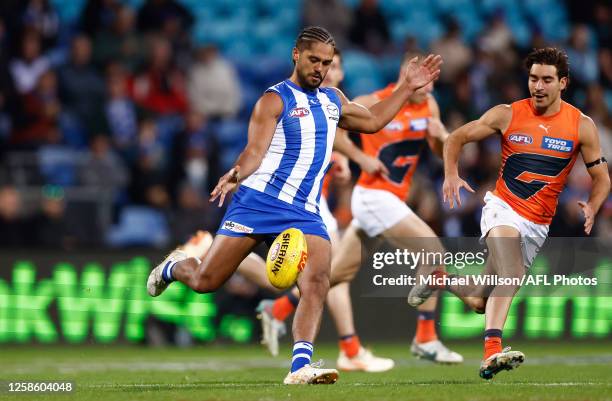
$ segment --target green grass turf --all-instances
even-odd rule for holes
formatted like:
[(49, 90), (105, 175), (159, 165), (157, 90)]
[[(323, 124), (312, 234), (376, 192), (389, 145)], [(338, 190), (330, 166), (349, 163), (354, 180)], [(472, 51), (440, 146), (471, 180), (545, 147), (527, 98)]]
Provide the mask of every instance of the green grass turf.
[[(391, 371), (383, 374), (341, 373), (339, 382), (330, 386), (286, 386), (281, 384), (289, 365), (289, 346), (282, 348), (280, 353), (286, 357), (271, 358), (260, 346), (211, 346), (186, 349), (154, 349), (124, 346), (0, 346), (0, 381), (39, 380), (70, 380), (76, 382), (76, 392), (64, 395), (36, 394), (7, 394), (5, 384), (0, 399), (15, 400), (198, 400), (306, 400), (310, 401), (323, 400), (496, 400), (612, 400), (612, 342), (512, 343), (514, 348), (526, 353), (526, 363), (517, 370), (501, 373), (489, 382), (480, 379), (477, 374), (481, 348), (479, 343), (456, 343), (451, 346), (466, 357), (466, 362), (458, 366), (441, 366), (411, 358), (407, 344), (373, 344), (377, 354), (394, 357), (398, 365)], [(315, 357), (324, 359), (328, 366), (334, 366), (337, 350), (334, 344), (316, 346)]]

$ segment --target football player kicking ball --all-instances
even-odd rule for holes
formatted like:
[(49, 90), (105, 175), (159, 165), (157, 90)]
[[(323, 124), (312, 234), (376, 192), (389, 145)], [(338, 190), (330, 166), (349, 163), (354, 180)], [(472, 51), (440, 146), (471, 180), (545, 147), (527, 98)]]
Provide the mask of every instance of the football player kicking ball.
[[(528, 85), (531, 97), (506, 105), (495, 106), (478, 119), (459, 128), (451, 134), (444, 149), (445, 179), (443, 186), (444, 200), (449, 202), (451, 208), (461, 206), (460, 189), (474, 190), (458, 176), (458, 160), (462, 146), (467, 143), (481, 140), (493, 134), (500, 134), (502, 143), (502, 164), (495, 190), (486, 194), (481, 220), (482, 239), (486, 241), (490, 255), (487, 261), (487, 273), (512, 278), (522, 278), (546, 239), (550, 223), (555, 213), (557, 201), (578, 154), (581, 154), (592, 180), (592, 188), (588, 202), (578, 201), (585, 218), (584, 231), (590, 234), (597, 213), (610, 191), (610, 181), (606, 161), (601, 154), (597, 129), (592, 120), (575, 107), (560, 99), (569, 82), (569, 69), (567, 56), (563, 51), (555, 48), (536, 49), (526, 57), (525, 65), (529, 72)], [(496, 286), (469, 302), (472, 308), (485, 311), (484, 354), (480, 369), (480, 377), (490, 379), (500, 371), (513, 369), (524, 361), (524, 353), (502, 348), (502, 330), (514, 295), (519, 286)], [(473, 295), (475, 290), (483, 291), (483, 288), (451, 287), (448, 290), (460, 296)]]
[(286, 228), (299, 228), (305, 235), (308, 251), (308, 264), (297, 280), (301, 295), (293, 325), (294, 345), (290, 371), (284, 379), (285, 384), (332, 384), (338, 379), (338, 372), (334, 369), (324, 369), (311, 361), (314, 349), (313, 343), (319, 328), (325, 298), (328, 292), (331, 263), (329, 236), (321, 219), (318, 208), (322, 178), (329, 163), (337, 127), (364, 132), (377, 132), (389, 122), (412, 93), (439, 77), (440, 56), (429, 56), (421, 63), (412, 59), (405, 80), (393, 95), (369, 108), (348, 101), (342, 92), (334, 88), (319, 88), (333, 59), (335, 43), (328, 31), (319, 27), (309, 27), (300, 32), (292, 52), (294, 70), (288, 79), (269, 88), (256, 104), (249, 123), (248, 142), (233, 168), (221, 178), (211, 194), (211, 201), (219, 200), (221, 206), (229, 193), (236, 191), (227, 210), (217, 234), (203, 260), (187, 257), (183, 251), (174, 251), (152, 271), (147, 282), (147, 288), (150, 296), (158, 296), (174, 281), (180, 281), (199, 293), (214, 292), (235, 272), (239, 265), (259, 243), (273, 239)]
[[(363, 171), (353, 192), (351, 206), (354, 219), (342, 238), (336, 252), (332, 254), (331, 288), (328, 297), (328, 305), (339, 335), (340, 354), (337, 361), (337, 367), (342, 370), (384, 371), (393, 367), (393, 361), (385, 358), (378, 358), (362, 347), (354, 325), (349, 287), (361, 264), (361, 236), (365, 235), (371, 238), (383, 237), (402, 249), (411, 248), (435, 252), (443, 251), (443, 247), (431, 228), (405, 204), (409, 191), (411, 180), (417, 166), (420, 152), (426, 144), (441, 158), (443, 145), (448, 134), (440, 120), (439, 108), (432, 95), (433, 83), (415, 92), (402, 107), (392, 121), (382, 130), (374, 135), (362, 135), (363, 152), (361, 158), (384, 162), (389, 174), (373, 174)], [(415, 356), (441, 363), (460, 363), (464, 360), (461, 355), (446, 348), (437, 338), (434, 319), (437, 298), (432, 297), (418, 307), (417, 330), (410, 349)], [(299, 299), (299, 292), (295, 289), (271, 303), (264, 300), (261, 306), (265, 331), (276, 341), (278, 330), (282, 333), (282, 322), (294, 311)], [(397, 88), (398, 84), (391, 84), (384, 89), (368, 95), (358, 97), (354, 101), (368, 107), (390, 96)], [(402, 82), (408, 62), (414, 55), (407, 54), (404, 58), (398, 81)], [(266, 329), (265, 322), (270, 322)]]

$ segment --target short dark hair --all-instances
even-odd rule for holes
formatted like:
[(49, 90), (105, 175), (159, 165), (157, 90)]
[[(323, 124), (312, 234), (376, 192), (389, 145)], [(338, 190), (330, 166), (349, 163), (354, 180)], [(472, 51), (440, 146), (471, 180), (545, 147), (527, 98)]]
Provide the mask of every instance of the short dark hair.
[(528, 71), (530, 70), (533, 64), (551, 65), (556, 67), (557, 73), (559, 79), (565, 77), (569, 79), (569, 63), (567, 54), (563, 50), (552, 47), (546, 47), (544, 48), (535, 49), (530, 53), (529, 53), (525, 59), (524, 64)]
[(297, 37), (295, 47), (300, 51), (305, 49), (309, 47), (311, 43), (317, 41), (322, 43), (331, 45), (335, 48), (335, 41), (332, 35), (325, 28), (318, 26), (309, 26), (301, 31)]

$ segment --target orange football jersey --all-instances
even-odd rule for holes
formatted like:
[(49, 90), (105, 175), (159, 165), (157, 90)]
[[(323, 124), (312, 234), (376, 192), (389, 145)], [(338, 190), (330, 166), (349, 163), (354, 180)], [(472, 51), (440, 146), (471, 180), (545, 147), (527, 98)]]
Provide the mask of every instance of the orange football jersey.
[(568, 175), (575, 162), (579, 149), (579, 127), (581, 111), (562, 100), (559, 113), (545, 117), (536, 114), (529, 98), (512, 103), (512, 118), (508, 128), (502, 135), (502, 162), (499, 177), (496, 183), (496, 194), (509, 204), (518, 214), (537, 224), (550, 224), (555, 213), (559, 195), (563, 189)]
[[(379, 174), (372, 175), (362, 171), (356, 184), (366, 188), (387, 190), (403, 200), (407, 199), (411, 179), (416, 169), (420, 152), (426, 144), (426, 132), (428, 125), (428, 120), (431, 115), (428, 101), (417, 104), (405, 104), (393, 119), (381, 130), (374, 134), (361, 134), (362, 148), (365, 153), (381, 160), (390, 172), (389, 176), (385, 177)], [(375, 92), (376, 97), (381, 100), (391, 95), (395, 85), (391, 84), (382, 90)]]

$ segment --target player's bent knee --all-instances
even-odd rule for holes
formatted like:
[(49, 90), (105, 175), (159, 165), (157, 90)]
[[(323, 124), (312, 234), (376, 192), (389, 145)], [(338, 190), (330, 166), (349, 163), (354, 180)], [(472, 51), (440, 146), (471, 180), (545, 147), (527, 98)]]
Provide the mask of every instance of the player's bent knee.
[(479, 314), (484, 314), (486, 309), (486, 298), (474, 297), (472, 297), (468, 299), (468, 306), (475, 312)]
[(196, 292), (201, 294), (208, 293), (216, 291), (220, 287), (222, 283), (219, 282), (209, 275), (203, 275), (195, 279), (191, 284), (191, 288)]

